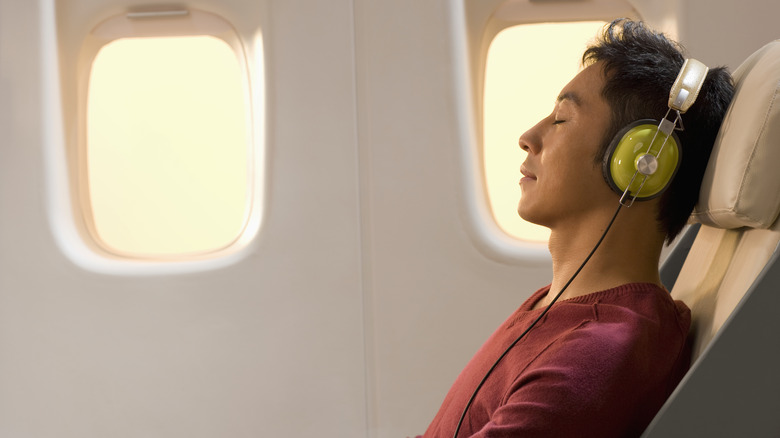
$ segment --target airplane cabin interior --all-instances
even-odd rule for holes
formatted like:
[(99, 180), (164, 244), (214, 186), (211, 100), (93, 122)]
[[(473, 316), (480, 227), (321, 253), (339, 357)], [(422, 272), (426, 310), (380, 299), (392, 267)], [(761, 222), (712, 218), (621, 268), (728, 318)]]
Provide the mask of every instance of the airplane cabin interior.
[[(412, 437), (423, 434), (456, 376), (495, 328), (552, 275), (545, 233), (516, 217), (521, 154), (516, 139), (535, 122), (516, 121), (548, 114), (562, 80), (576, 73), (587, 39), (611, 20), (622, 17), (640, 20), (679, 41), (692, 56), (708, 65), (729, 67), (736, 89), (708, 164), (697, 205), (683, 235), (664, 250), (661, 278), (672, 296), (692, 309), (692, 366), (641, 437), (780, 437), (780, 320), (774, 314), (780, 307), (780, 57), (779, 4), (768, 0), (187, 0), (0, 0), (0, 438)], [(557, 38), (568, 25), (580, 35)], [(522, 97), (538, 90), (541, 104)]]

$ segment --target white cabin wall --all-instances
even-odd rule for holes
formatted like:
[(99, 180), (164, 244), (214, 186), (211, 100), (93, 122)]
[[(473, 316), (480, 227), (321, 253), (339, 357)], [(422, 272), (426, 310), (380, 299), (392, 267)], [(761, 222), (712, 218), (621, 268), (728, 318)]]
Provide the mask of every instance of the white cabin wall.
[(751, 54), (770, 41), (780, 38), (777, 22), (780, 15), (780, 3), (775, 1), (757, 0), (735, 0), (714, 2), (703, 0), (687, 0), (682, 4), (680, 38), (691, 52), (699, 54), (702, 60), (713, 65), (726, 65), (733, 71)]
[(469, 180), (463, 169), (476, 165), (462, 155), (460, 132), (456, 94), (458, 61), (453, 58), (451, 17), (458, 2), (403, 0), (391, 2), (369, 1), (355, 2), (358, 113), (364, 241), (369, 369), (370, 437), (400, 437), (423, 433), (456, 376), (483, 341), (525, 298), (549, 280), (549, 265), (534, 259), (524, 263), (498, 257), (484, 249), (486, 245), (474, 231), (473, 215), (467, 211), (469, 194), (463, 189), (479, 182)]
[(0, 426), (0, 437), (152, 437), (365, 436), (366, 422), (364, 346), (355, 104), (352, 2), (281, 1), (265, 2), (269, 17), (252, 17), (240, 2), (197, 2), (206, 11), (211, 5), (245, 25), (259, 26), (264, 33), (268, 71), (268, 177), (265, 216), (259, 235), (242, 256), (226, 266), (195, 272), (146, 275), (98, 273), (73, 262), (57, 244), (50, 212), (46, 137), (61, 138), (55, 123), (47, 119), (52, 97), (44, 93), (44, 65), (58, 65), (43, 53), (44, 36), (53, 32), (49, 2), (4, 0), (0, 2), (0, 167)]
[(725, 65), (732, 71), (737, 67), (751, 54), (770, 41), (780, 38), (780, 32), (777, 27), (777, 18), (780, 13), (780, 4), (774, 1), (756, 0), (630, 0), (645, 20), (654, 27), (669, 33), (677, 38), (692, 56), (711, 66)]

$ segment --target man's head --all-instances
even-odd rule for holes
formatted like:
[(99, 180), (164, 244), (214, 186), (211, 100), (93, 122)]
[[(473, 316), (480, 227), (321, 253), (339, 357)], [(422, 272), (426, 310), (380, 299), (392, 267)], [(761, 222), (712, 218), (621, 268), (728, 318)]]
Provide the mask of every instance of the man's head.
[[(664, 36), (645, 27), (642, 23), (621, 19), (611, 23), (593, 45), (586, 50), (583, 56), (583, 65), (599, 63), (605, 76), (604, 86), (600, 93), (611, 109), (611, 119), (599, 152), (594, 158), (599, 166), (610, 142), (621, 128), (636, 120), (649, 118), (661, 119), (667, 111), (669, 92), (685, 60), (682, 48)], [(682, 159), (677, 175), (660, 199), (657, 219), (669, 242), (673, 240), (684, 226), (697, 200), (701, 182), (715, 138), (734, 92), (732, 80), (725, 68), (711, 68), (694, 105), (682, 117), (684, 130), (677, 133), (681, 141)]]

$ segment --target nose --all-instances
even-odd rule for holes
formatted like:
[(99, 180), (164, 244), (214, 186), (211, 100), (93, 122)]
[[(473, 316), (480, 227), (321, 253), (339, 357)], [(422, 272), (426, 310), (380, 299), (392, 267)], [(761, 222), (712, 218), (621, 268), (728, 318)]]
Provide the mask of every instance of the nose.
[(541, 143), (540, 126), (542, 123), (541, 121), (533, 127), (528, 130), (520, 136), (518, 143), (521, 149), (528, 153), (535, 154), (539, 152), (541, 147)]

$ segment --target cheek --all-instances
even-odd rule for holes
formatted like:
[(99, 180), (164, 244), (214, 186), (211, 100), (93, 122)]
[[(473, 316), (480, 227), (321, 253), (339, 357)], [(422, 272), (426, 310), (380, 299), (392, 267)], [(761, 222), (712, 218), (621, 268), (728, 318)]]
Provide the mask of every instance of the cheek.
[(601, 163), (596, 162), (593, 154), (569, 154), (562, 156), (551, 155), (547, 157), (547, 164), (543, 168), (555, 170), (551, 172), (545, 172), (545, 184), (551, 191), (559, 193), (570, 192), (575, 192), (580, 196), (588, 198), (602, 196), (613, 192), (602, 175)]
[(580, 140), (579, 147), (576, 151), (572, 151), (572, 158), (571, 156), (572, 167), (570, 171), (590, 180), (607, 183), (603, 180), (602, 169), (602, 165), (601, 161), (597, 161), (597, 156), (601, 148), (601, 137), (591, 133), (590, 137), (585, 135), (584, 140)]
[(550, 152), (542, 158), (542, 167), (546, 170), (551, 170), (550, 174), (555, 175), (557, 179), (583, 179), (588, 180), (596, 173), (601, 174), (600, 166), (595, 163), (594, 155), (581, 149), (570, 148), (566, 150), (561, 149)]

